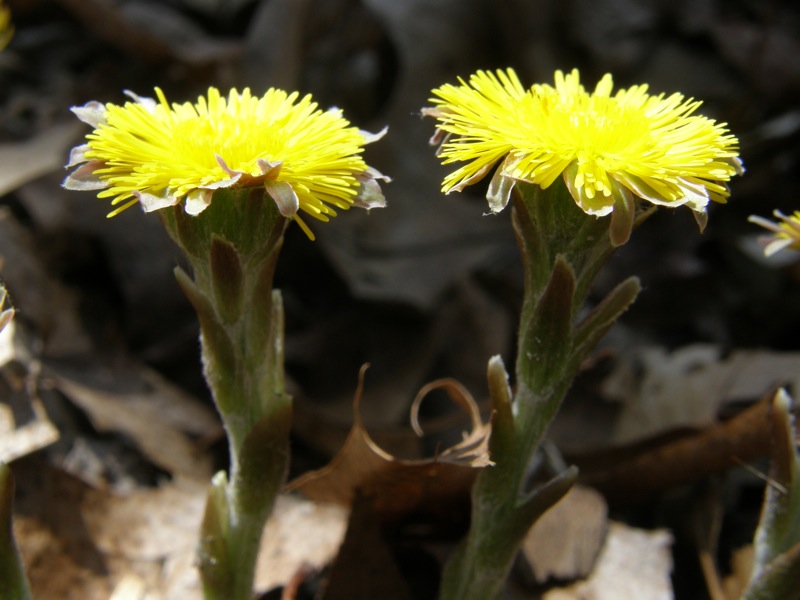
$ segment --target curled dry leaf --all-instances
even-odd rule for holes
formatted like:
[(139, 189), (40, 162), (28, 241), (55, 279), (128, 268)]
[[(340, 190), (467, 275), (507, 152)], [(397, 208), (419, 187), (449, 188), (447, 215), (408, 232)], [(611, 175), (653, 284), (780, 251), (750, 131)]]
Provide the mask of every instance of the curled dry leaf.
[(362, 423), (359, 411), (365, 367), (362, 367), (354, 400), (354, 424), (342, 448), (329, 464), (321, 469), (307, 473), (289, 484), (289, 489), (299, 491), (313, 500), (332, 502), (350, 506), (358, 495), (365, 498), (377, 516), (387, 520), (399, 519), (413, 513), (420, 515), (452, 515), (456, 506), (466, 506), (470, 487), (478, 469), (491, 465), (488, 449), (488, 441), (491, 425), (482, 421), (477, 404), (468, 391), (452, 379), (439, 380), (426, 385), (419, 393), (412, 406), (412, 427), (421, 434), (418, 418), (419, 406), (427, 394), (436, 389), (441, 389), (471, 417), (471, 429), (459, 443), (447, 448), (432, 458), (419, 460), (404, 460), (396, 458), (379, 447), (372, 439)]

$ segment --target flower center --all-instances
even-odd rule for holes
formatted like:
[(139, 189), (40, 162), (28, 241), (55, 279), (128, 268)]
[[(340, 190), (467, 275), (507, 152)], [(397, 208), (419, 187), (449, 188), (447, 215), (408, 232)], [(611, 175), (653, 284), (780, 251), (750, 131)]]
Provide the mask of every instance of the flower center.
[(255, 176), (260, 173), (255, 161), (261, 158), (269, 160), (276, 149), (281, 147), (280, 140), (276, 140), (275, 131), (270, 131), (270, 127), (256, 119), (249, 119), (245, 121), (237, 116), (223, 113), (211, 119), (198, 116), (174, 123), (171, 136), (176, 156), (182, 156), (187, 163), (203, 170), (222, 171), (216, 160), (216, 155), (220, 155), (231, 169), (243, 171)]

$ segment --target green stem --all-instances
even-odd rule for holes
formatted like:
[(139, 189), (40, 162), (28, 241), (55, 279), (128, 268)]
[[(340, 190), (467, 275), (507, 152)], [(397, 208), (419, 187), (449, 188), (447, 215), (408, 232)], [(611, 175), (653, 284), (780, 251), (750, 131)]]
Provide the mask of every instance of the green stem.
[(558, 181), (546, 190), (531, 185), (517, 184), (513, 198), (513, 219), (524, 267), (524, 295), (520, 323), (516, 368), (516, 388), (513, 399), (504, 391), (496, 360), (490, 361), (489, 380), (494, 412), (489, 450), (495, 465), (479, 472), (472, 493), (472, 515), (468, 535), (445, 568), (441, 589), (441, 600), (490, 600), (501, 597), (504, 584), (522, 540), (536, 519), (563, 496), (574, 482), (577, 472), (570, 469), (532, 491), (527, 488), (531, 460), (540, 446), (583, 359), (592, 346), (634, 300), (639, 289), (638, 282), (632, 279), (619, 286), (581, 323), (575, 324), (576, 315), (587, 295), (592, 281), (613, 250), (608, 235), (608, 220), (588, 216), (577, 207), (562, 182)]
[(30, 600), (30, 591), (13, 533), (12, 522), (14, 490), (14, 481), (10, 468), (5, 463), (0, 463), (0, 597), (4, 600)]
[(285, 391), (283, 356), (283, 311), (280, 293), (272, 290), (273, 277), (287, 222), (278, 212), (273, 201), (260, 192), (228, 191), (216, 193), (213, 203), (198, 217), (186, 216), (180, 207), (163, 215), (167, 230), (186, 253), (192, 265), (193, 278), (178, 268), (175, 276), (199, 316), (201, 332), (201, 351), (205, 377), (227, 433), (230, 451), (230, 475), (217, 474), (211, 483), (202, 526), (198, 560), (206, 600), (251, 600), (256, 565), (262, 532), (288, 471), (291, 398)]

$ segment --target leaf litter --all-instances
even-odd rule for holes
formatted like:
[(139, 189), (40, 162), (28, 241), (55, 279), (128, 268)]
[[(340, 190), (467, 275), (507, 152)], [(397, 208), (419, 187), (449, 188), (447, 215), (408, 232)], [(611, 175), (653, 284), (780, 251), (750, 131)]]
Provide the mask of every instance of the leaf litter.
[[(239, 0), (224, 7), (206, 0), (167, 3), (10, 2), (17, 24), (16, 40), (0, 55), (0, 274), (19, 313), (3, 343), (0, 444), (18, 482), (15, 526), (37, 598), (191, 598), (198, 593), (192, 554), (208, 473), (226, 463), (219, 427), (210, 408), (197, 366), (196, 327), (186, 315), (170, 272), (179, 258), (150, 225), (130, 214), (129, 221), (103, 222), (103, 206), (91, 197), (72, 203), (58, 195), (65, 149), (74, 143), (67, 108), (91, 98), (117, 99), (123, 90), (164, 86), (187, 99), (210, 83), (303, 88), (357, 116), (366, 129), (388, 123), (393, 133), (371, 151), (379, 168), (393, 177), (389, 211), (367, 215), (345, 214), (323, 230), (311, 257), (289, 238), (279, 275), (287, 300), (289, 362), (297, 408), (295, 481), (335, 504), (290, 496), (280, 501), (259, 569), (259, 590), (281, 587), (298, 597), (348, 597), (362, 542), (389, 565), (364, 587), (391, 582), (399, 597), (430, 597), (437, 569), (426, 573), (428, 596), (412, 586), (398, 549), (441, 558), (462, 529), (486, 420), (454, 414), (451, 397), (418, 407), (425, 437), (420, 440), (406, 422), (415, 392), (428, 381), (459, 380), (483, 408), (485, 360), (494, 353), (511, 357), (520, 281), (512, 236), (502, 218), (484, 218), (480, 194), (440, 197), (441, 173), (427, 150), (428, 126), (411, 113), (424, 104), (430, 87), (485, 66), (515, 63), (531, 82), (581, 55), (590, 72), (613, 70), (621, 77), (706, 99), (708, 107), (741, 132), (749, 174), (734, 191), (732, 203), (713, 213), (707, 233), (698, 239), (674, 235), (682, 224), (668, 212), (609, 269), (609, 281), (627, 268), (643, 276), (645, 291), (639, 305), (656, 311), (647, 319), (631, 314), (639, 336), (607, 347), (606, 358), (585, 369), (552, 435), (568, 459), (583, 464), (583, 484), (595, 484), (613, 511), (624, 516), (632, 482), (640, 484), (636, 514), (647, 511), (652, 528), (640, 530), (580, 509), (561, 517), (593, 533), (584, 555), (574, 556), (573, 573), (588, 579), (552, 588), (547, 597), (669, 598), (674, 569), (684, 595), (706, 585), (686, 574), (680, 519), (665, 532), (659, 518), (681, 490), (692, 498), (697, 486), (721, 473), (736, 473), (717, 502), (724, 506), (723, 527), (743, 521), (759, 508), (735, 503), (763, 482), (735, 467), (766, 455), (761, 397), (775, 385), (792, 385), (797, 395), (797, 260), (768, 271), (737, 250), (752, 232), (745, 228), (746, 215), (764, 212), (764, 198), (794, 211), (799, 150), (793, 128), (766, 127), (791, 121), (796, 7), (778, 2), (771, 16), (761, 8), (706, 4), (691, 11), (680, 6), (630, 8), (628, 1), (578, 3), (596, 18), (577, 21), (566, 7), (545, 3)], [(678, 459), (697, 466), (692, 483), (684, 477), (655, 483), (636, 474), (668, 473)], [(361, 406), (353, 410), (352, 381), (361, 362), (373, 363)], [(290, 273), (324, 281), (324, 295)], [(460, 449), (446, 454), (465, 427), (469, 432)], [(96, 255), (83, 264), (77, 239)], [(522, 587), (517, 597), (530, 598), (542, 588)], [(324, 595), (314, 576), (331, 575)], [(511, 26), (519, 35), (497, 37)]]

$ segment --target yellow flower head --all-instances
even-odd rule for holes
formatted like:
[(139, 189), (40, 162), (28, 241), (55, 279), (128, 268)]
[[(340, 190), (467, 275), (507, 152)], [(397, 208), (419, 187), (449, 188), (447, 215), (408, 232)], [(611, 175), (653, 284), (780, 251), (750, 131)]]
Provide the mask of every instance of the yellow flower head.
[(354, 205), (369, 209), (386, 205), (376, 179), (387, 179), (366, 165), (361, 156), (364, 145), (380, 137), (352, 127), (339, 110), (321, 111), (311, 97), (270, 88), (262, 97), (254, 97), (249, 90), (231, 90), (226, 99), (213, 87), (195, 103), (169, 104), (161, 90), (156, 88), (157, 101), (127, 93), (133, 100), (120, 105), (93, 102), (71, 109), (82, 120), (94, 128), (83, 145), (73, 149), (68, 167), (77, 167), (64, 181), (66, 189), (99, 190), (99, 198), (111, 198), (112, 216), (139, 202), (146, 213), (183, 202), (186, 212), (196, 216), (210, 204), (215, 189), (263, 186), (286, 218), (294, 218), (313, 240), (310, 230), (297, 215), (299, 210), (323, 222), (336, 214), (335, 208), (345, 210)]
[(612, 76), (605, 74), (591, 94), (582, 87), (577, 69), (566, 75), (557, 70), (554, 87), (543, 83), (524, 89), (513, 69), (494, 73), (479, 71), (458, 85), (447, 84), (433, 90), (435, 107), (424, 112), (438, 119), (436, 141), (445, 136), (439, 152), (444, 164), (465, 163), (444, 178), (443, 192), (458, 191), (484, 177), (499, 161), (503, 160), (490, 185), (488, 198), (492, 212), (499, 212), (507, 204), (510, 191), (516, 182), (534, 183), (546, 189), (561, 175), (573, 198), (584, 212), (597, 216), (609, 215), (617, 204), (631, 209), (634, 195), (655, 204), (668, 206), (689, 205), (703, 225), (708, 201), (725, 202), (729, 194), (726, 182), (741, 170), (735, 138), (724, 125), (694, 114), (701, 103), (678, 94), (650, 96), (645, 84), (613, 92)]
[(774, 222), (758, 216), (750, 216), (748, 220), (765, 228), (773, 232), (772, 236), (765, 236), (764, 241), (765, 245), (764, 252), (765, 256), (770, 256), (781, 250), (788, 248), (795, 250), (800, 251), (800, 211), (794, 211), (793, 215), (787, 216), (777, 210), (772, 214), (781, 221), (779, 222)]
[(3, 50), (8, 44), (13, 36), (14, 30), (10, 17), (10, 12), (1, 0), (0, 1), (0, 50)]

